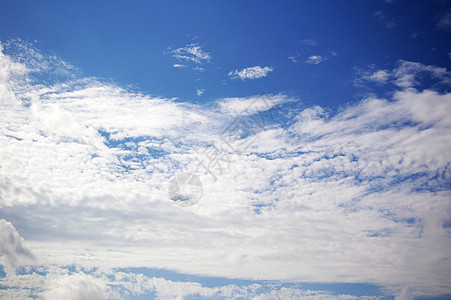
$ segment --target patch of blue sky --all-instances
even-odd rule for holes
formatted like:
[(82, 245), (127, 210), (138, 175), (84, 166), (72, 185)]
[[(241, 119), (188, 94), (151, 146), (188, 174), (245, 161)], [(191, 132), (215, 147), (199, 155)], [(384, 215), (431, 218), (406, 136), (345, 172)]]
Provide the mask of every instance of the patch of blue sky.
[[(358, 296), (382, 296), (383, 294), (381, 287), (376, 285), (364, 283), (315, 283), (293, 282), (288, 282), (261, 280), (234, 279), (221, 277), (210, 277), (180, 273), (163, 269), (141, 268), (125, 268), (116, 270), (128, 273), (140, 273), (150, 277), (161, 277), (168, 280), (186, 282), (197, 282), (207, 287), (214, 288), (233, 284), (240, 287), (248, 286), (252, 284), (258, 284), (262, 286), (262, 291), (267, 292), (272, 289), (282, 287), (300, 289), (309, 289), (317, 291), (327, 291), (334, 295), (344, 294)], [(384, 299), (393, 299), (393, 297), (383, 298)]]

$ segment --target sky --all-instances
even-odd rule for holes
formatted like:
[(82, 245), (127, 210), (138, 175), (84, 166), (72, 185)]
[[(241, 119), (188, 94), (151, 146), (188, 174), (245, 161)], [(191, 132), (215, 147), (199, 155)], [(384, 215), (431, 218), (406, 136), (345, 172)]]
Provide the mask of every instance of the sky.
[(449, 299), (451, 295), (451, 80), (451, 4), (447, 1), (244, 1), (5, 1), (0, 2), (0, 297), (8, 299)]

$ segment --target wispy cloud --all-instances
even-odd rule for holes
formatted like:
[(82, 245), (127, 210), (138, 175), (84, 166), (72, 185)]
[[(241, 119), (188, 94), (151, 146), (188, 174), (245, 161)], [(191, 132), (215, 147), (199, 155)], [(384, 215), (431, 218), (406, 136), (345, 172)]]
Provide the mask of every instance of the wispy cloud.
[(197, 89), (196, 92), (197, 96), (202, 96), (204, 94), (205, 90), (206, 89)]
[(362, 82), (362, 80), (370, 81), (378, 83), (388, 83), (390, 82), (401, 88), (413, 87), (419, 84), (419, 75), (426, 74), (432, 78), (437, 79), (441, 82), (450, 84), (451, 80), (451, 74), (444, 68), (422, 64), (417, 62), (413, 62), (401, 60), (398, 63), (398, 67), (391, 71), (385, 69), (379, 70), (360, 71), (361, 74), (357, 77), (357, 82)]
[(437, 24), (437, 27), (441, 29), (445, 30), (449, 32), (451, 32), (451, 13), (449, 10), (447, 13), (442, 16)]
[(289, 58), (293, 63), (297, 63), (297, 58), (301, 55), (299, 54), (295, 54), (297, 55), (288, 56), (288, 60)]
[(393, 20), (388, 18), (385, 13), (381, 10), (376, 10), (373, 15), (376, 17), (376, 18), (385, 28), (390, 29), (391, 29), (397, 26), (396, 22)]
[(171, 56), (179, 60), (187, 62), (192, 62), (198, 64), (202, 64), (211, 60), (211, 55), (207, 52), (205, 52), (199, 44), (189, 44), (187, 46), (175, 49), (169, 49), (168, 52)]
[(302, 43), (300, 44), (307, 46), (317, 46), (317, 41), (313, 39), (305, 39), (299, 42)]
[(335, 51), (329, 51), (329, 54), (332, 56), (336, 56), (334, 57), (338, 56), (338, 53)]
[(379, 83), (386, 83), (390, 79), (391, 75), (387, 70), (378, 70), (368, 75), (364, 75), (363, 78), (367, 80), (372, 81)]
[(311, 55), (305, 62), (305, 63), (312, 64), (318, 64), (326, 60), (326, 58), (325, 58), (320, 55)]
[(228, 76), (234, 79), (240, 78), (241, 80), (250, 79), (257, 79), (259, 78), (266, 77), (268, 73), (273, 71), (273, 68), (268, 66), (264, 67), (258, 66), (253, 66), (255, 67), (250, 67), (239, 70), (229, 71)]
[(173, 64), (173, 67), (176, 68), (184, 68), (187, 66), (183, 64)]
[(262, 111), (266, 111), (271, 109), (278, 105), (285, 103), (293, 100), (283, 95), (259, 95), (245, 98), (225, 98), (217, 101), (217, 105), (218, 104), (222, 113), (228, 114), (245, 116), (254, 114)]

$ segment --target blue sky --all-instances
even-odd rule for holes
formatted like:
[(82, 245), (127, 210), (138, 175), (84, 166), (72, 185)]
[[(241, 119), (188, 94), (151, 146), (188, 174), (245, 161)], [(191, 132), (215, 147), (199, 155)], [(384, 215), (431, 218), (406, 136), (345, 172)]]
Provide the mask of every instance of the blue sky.
[(447, 1), (258, 1), (132, 1), (74, 1), (2, 1), (0, 8), (0, 293), (5, 298), (47, 299), (414, 299), (450, 297), (451, 189), (451, 72), (451, 7)]
[[(301, 97), (306, 102), (335, 108), (341, 104), (360, 99), (353, 86), (356, 67), (371, 65), (393, 67), (399, 59), (421, 62), (425, 64), (449, 67), (448, 47), (449, 33), (436, 27), (447, 8), (446, 3), (441, 5), (436, 2), (412, 1), (352, 1), (348, 2), (316, 1), (289, 1), (275, 5), (271, 2), (249, 3), (230, 3), (226, 1), (183, 3), (168, 1), (137, 1), (132, 4), (118, 1), (79, 2), (61, 3), (57, 1), (34, 2), (28, 1), (17, 3), (8, 0), (2, 6), (1, 34), (3, 39), (19, 37), (29, 41), (37, 41), (38, 48), (54, 53), (80, 68), (85, 75), (109, 79), (122, 85), (132, 85), (149, 94), (181, 98), (203, 103), (219, 98), (234, 96), (246, 96), (264, 91), (268, 93), (288, 93)], [(183, 69), (171, 68), (177, 61), (167, 54), (168, 48), (177, 49), (196, 42), (212, 58), (201, 65), (195, 64)], [(266, 78), (249, 82), (233, 81), (226, 75), (231, 71), (257, 65), (274, 67), (274, 71)], [(317, 65), (304, 64), (310, 55), (319, 55), (328, 59)], [(196, 89), (206, 89), (203, 97), (196, 97)], [(205, 68), (204, 72), (192, 70), (195, 66)], [(297, 63), (290, 61), (289, 56), (296, 57)], [(338, 56), (330, 55), (333, 50)]]

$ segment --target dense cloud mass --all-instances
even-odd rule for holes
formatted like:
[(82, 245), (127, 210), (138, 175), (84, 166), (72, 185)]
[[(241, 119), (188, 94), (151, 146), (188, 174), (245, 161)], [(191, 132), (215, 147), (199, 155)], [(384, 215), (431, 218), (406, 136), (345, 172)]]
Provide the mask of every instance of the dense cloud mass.
[[(44, 58), (38, 51), (24, 47), (26, 58), (9, 55), (7, 44), (0, 55), (0, 214), (5, 220), (0, 220), (0, 259), (7, 272), (12, 272), (30, 253), (11, 223), (19, 229), (27, 244), (43, 265), (74, 265), (106, 268), (137, 267), (160, 268), (198, 275), (271, 280), (318, 282), (368, 282), (380, 285), (390, 294), (429, 295), (450, 293), (451, 267), (448, 250), (451, 245), (450, 165), (451, 149), (451, 95), (434, 89), (418, 89), (418, 72), (427, 73), (439, 85), (449, 84), (449, 71), (403, 60), (395, 70), (381, 70), (363, 74), (359, 80), (393, 85), (396, 89), (389, 97), (371, 96), (329, 115), (322, 107), (301, 108), (299, 100), (283, 95), (272, 95), (219, 99), (209, 107), (136, 93), (92, 78), (78, 78), (68, 64)], [(1, 281), (12, 289), (1, 292), (19, 296), (27, 284), (36, 287), (44, 298), (98, 299), (120, 297), (125, 289), (115, 290), (118, 276), (139, 276), (135, 274), (106, 274), (45, 269), (46, 275), (24, 274), (11, 281)], [(271, 291), (252, 292), (253, 287), (223, 287), (221, 291), (190, 283), (175, 283), (156, 278), (144, 278), (145, 284), (136, 280), (121, 283), (129, 293), (140, 294), (139, 289), (161, 293), (160, 298), (172, 298), (176, 289), (180, 294), (219, 295), (226, 298), (239, 290), (258, 299), (271, 299)], [(189, 207), (179, 207), (168, 197), (168, 181), (180, 172), (196, 173), (202, 181), (203, 193), (199, 202)], [(276, 292), (294, 297), (326, 298), (327, 294), (282, 286)], [(185, 59), (207, 59), (206, 54), (193, 47), (171, 52), (195, 57)], [(47, 78), (49, 70), (58, 71), (62, 78)], [(222, 155), (211, 161), (211, 149)]]
[(11, 223), (4, 220), (0, 218), (0, 264), (4, 266), (5, 272), (9, 275), (13, 275), (18, 267), (23, 263), (28, 263), (32, 261), (34, 257), (30, 251), (25, 247), (23, 239), (18, 233)]

